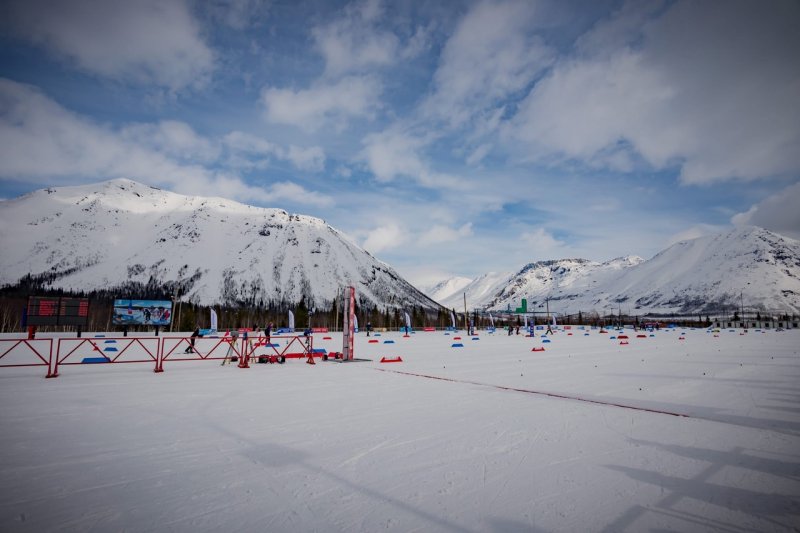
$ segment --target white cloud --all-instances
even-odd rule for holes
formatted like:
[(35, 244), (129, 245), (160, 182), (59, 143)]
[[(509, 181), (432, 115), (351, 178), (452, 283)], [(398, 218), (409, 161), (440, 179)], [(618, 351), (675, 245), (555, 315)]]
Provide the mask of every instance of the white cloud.
[(278, 182), (266, 188), (265, 192), (267, 200), (275, 202), (284, 201), (289, 201), (301, 204), (323, 207), (329, 206), (333, 204), (333, 199), (326, 195), (311, 191), (309, 191), (303, 187), (293, 182)]
[(565, 242), (560, 241), (544, 228), (540, 227), (532, 227), (520, 233), (520, 240), (535, 251), (536, 256), (541, 257), (565, 257), (563, 255), (568, 248)]
[(326, 76), (333, 77), (370, 68), (388, 65), (394, 62), (399, 46), (399, 40), (393, 33), (379, 28), (378, 24), (383, 13), (382, 3), (378, 0), (367, 0), (348, 5), (344, 10), (342, 16), (326, 24), (313, 28), (311, 33), (316, 43), (317, 48), (324, 58), (326, 63), (325, 72)]
[[(543, 156), (558, 152), (590, 161), (601, 156), (606, 150), (625, 138), (633, 135), (634, 128), (645, 125), (655, 119), (652, 113), (672, 97), (669, 80), (661, 77), (658, 72), (649, 69), (640, 55), (632, 52), (624, 52), (602, 61), (582, 61), (562, 62), (544, 81), (540, 82), (522, 105), (514, 120), (516, 127), (515, 135), (533, 148), (533, 155)], [(657, 153), (658, 148), (667, 144), (654, 142), (650, 156), (658, 166), (665, 164), (670, 156), (669, 152)], [(662, 131), (657, 134), (661, 142), (667, 132)]]
[(467, 157), (466, 162), (468, 165), (473, 166), (479, 164), (488, 154), (492, 150), (492, 145), (488, 143), (485, 143), (480, 145)]
[[(463, 188), (470, 182), (462, 177), (434, 170), (435, 165), (424, 158), (424, 153), (434, 142), (447, 136), (455, 129), (465, 132), (452, 152), (465, 158), (469, 166), (476, 166), (492, 151), (495, 142), (485, 139), (495, 135), (509, 104), (517, 97), (517, 93), (529, 85), (552, 60), (553, 52), (530, 30), (535, 24), (535, 4), (517, 0), (505, 1), (484, 0), (471, 5), (445, 44), (435, 72), (430, 94), (421, 101), (412, 117), (389, 128), (384, 132), (367, 136), (363, 141), (365, 148), (361, 155), (379, 181), (391, 181), (400, 176), (406, 176), (427, 187)], [(430, 30), (419, 28), (408, 43), (409, 54), (418, 53), (417, 48), (425, 48)]]
[(326, 158), (323, 149), (317, 146), (307, 147), (306, 148), (293, 145), (283, 147), (260, 137), (239, 131), (233, 131), (223, 137), (223, 143), (227, 150), (228, 163), (232, 166), (245, 169), (256, 168), (266, 168), (269, 164), (270, 159), (275, 159), (289, 161), (299, 170), (318, 172), (323, 170)]
[[(0, 78), (0, 176), (46, 185), (82, 183), (89, 179), (106, 179), (125, 177), (149, 184), (165, 186), (177, 192), (192, 194), (223, 195), (247, 201), (275, 202), (289, 200), (319, 206), (331, 205), (332, 199), (289, 182), (281, 182), (262, 188), (245, 184), (240, 177), (195, 163), (189, 155), (207, 146), (213, 153), (218, 143), (206, 140), (183, 123), (165, 122), (149, 125), (133, 125), (118, 132), (96, 124), (65, 109), (33, 87)], [(251, 148), (270, 148), (289, 160), (292, 149), (284, 149), (262, 140), (234, 132), (223, 141)], [(313, 149), (308, 153), (302, 149), (291, 156), (300, 161), (316, 161), (320, 153)], [(148, 132), (155, 134), (155, 139), (144, 140)], [(188, 161), (175, 160), (173, 156), (186, 157)], [(156, 148), (162, 140), (165, 144)]]
[(525, 88), (552, 60), (552, 52), (541, 40), (529, 31), (535, 20), (535, 6), (533, 2), (515, 1), (484, 1), (476, 3), (462, 19), (444, 47), (434, 79), (435, 90), (423, 107), (425, 114), (432, 114), (441, 117), (454, 126), (462, 126), (473, 117), (481, 115), (485, 110), (497, 107), (512, 94)]
[(425, 171), (425, 167), (417, 153), (425, 144), (424, 140), (399, 132), (388, 130), (383, 132), (368, 135), (364, 140), (365, 147), (362, 154), (371, 171), (379, 181), (384, 182), (392, 181), (398, 176), (417, 176)]
[(373, 254), (377, 254), (383, 251), (401, 246), (408, 241), (408, 233), (395, 223), (390, 223), (376, 228), (368, 232), (362, 247), (366, 250)]
[(472, 236), (473, 232), (472, 223), (467, 223), (456, 229), (442, 225), (435, 225), (423, 232), (418, 241), (420, 245), (424, 246), (456, 241), (460, 239)]
[(156, 85), (174, 91), (191, 86), (201, 86), (207, 82), (213, 69), (214, 53), (203, 41), (198, 23), (193, 17), (186, 2), (179, 0), (102, 0), (77, 0), (53, 2), (46, 0), (13, 0), (6, 3), (7, 25), (20, 37), (41, 45), (58, 57), (63, 57), (84, 71), (117, 80)]
[(396, 128), (392, 128), (379, 133), (370, 134), (363, 139), (364, 148), (360, 155), (378, 181), (383, 182), (390, 182), (399, 178), (408, 178), (425, 187), (432, 188), (451, 188), (464, 187), (464, 181), (455, 176), (444, 173), (433, 171), (428, 163), (421, 158), (420, 154), (430, 142), (429, 138), (419, 137)]
[[(800, 18), (800, 5), (793, 2), (771, 2), (768, 7), (745, 1), (729, 2), (723, 10), (708, 2), (676, 2), (664, 14), (646, 24), (628, 24), (642, 14), (621, 13), (623, 24), (614, 19), (583, 39), (579, 56), (560, 61), (546, 78), (537, 83), (512, 122), (511, 134), (525, 143), (525, 152), (539, 159), (557, 155), (620, 169), (632, 163), (621, 152), (632, 150), (657, 169), (680, 164), (683, 183), (701, 184), (730, 179), (754, 179), (800, 172), (800, 109), (796, 102), (800, 83), (800, 63), (796, 62), (794, 50), (800, 49), (800, 36), (793, 22)], [(621, 42), (636, 43), (619, 48)], [(632, 28), (644, 28), (632, 34)]]
[[(53, 180), (68, 179), (75, 176), (96, 177), (110, 177), (127, 176), (135, 179), (174, 176), (186, 176), (190, 166), (179, 166), (162, 154), (140, 146), (63, 108), (35, 88), (8, 80), (0, 79), (0, 134), (0, 174), (9, 177), (30, 179), (51, 185)], [(200, 171), (199, 167), (191, 168), (192, 172)]]
[(401, 51), (400, 56), (404, 59), (412, 59), (422, 54), (431, 47), (431, 35), (432, 31), (430, 27), (426, 27), (418, 26), (415, 31), (414, 34), (410, 37)]
[(234, 131), (225, 135), (223, 139), (224, 145), (229, 149), (236, 152), (242, 152), (267, 157), (275, 155), (280, 149), (277, 145), (260, 137), (240, 131)]
[(325, 153), (321, 147), (316, 146), (305, 148), (293, 145), (290, 145), (284, 156), (292, 162), (295, 167), (301, 170), (318, 172), (324, 170), (325, 158)]
[(736, 226), (751, 225), (758, 226), (800, 240), (800, 181), (786, 188), (780, 192), (765, 199), (752, 206), (748, 211), (734, 215), (730, 221)]
[(126, 126), (120, 132), (121, 138), (141, 146), (146, 146), (154, 151), (184, 160), (194, 160), (204, 162), (214, 161), (219, 157), (220, 149), (218, 145), (210, 140), (198, 134), (187, 123), (171, 120), (167, 120), (156, 123), (145, 123)]
[(596, 213), (611, 213), (619, 211), (622, 206), (622, 202), (618, 199), (613, 197), (599, 198), (595, 197), (586, 208), (589, 211)]
[(308, 131), (314, 131), (329, 123), (334, 122), (337, 129), (343, 129), (350, 118), (361, 117), (371, 118), (378, 108), (381, 85), (375, 78), (350, 76), (331, 84), (319, 83), (308, 89), (299, 90), (275, 88), (266, 88), (262, 91), (261, 100), (265, 107), (265, 116), (268, 121), (275, 123), (293, 125)]
[(270, 0), (224, 0), (215, 2), (204, 2), (199, 5), (207, 8), (212, 18), (236, 30), (244, 30), (263, 21), (271, 4)]

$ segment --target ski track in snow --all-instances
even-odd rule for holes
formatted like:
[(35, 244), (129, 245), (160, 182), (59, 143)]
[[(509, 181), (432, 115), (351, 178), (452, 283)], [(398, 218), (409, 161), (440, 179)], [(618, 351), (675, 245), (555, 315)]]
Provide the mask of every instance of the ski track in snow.
[[(216, 362), (166, 362), (164, 374), (153, 374), (151, 364), (63, 366), (59, 378), (46, 380), (41, 368), (0, 368), (0, 531), (98, 530), (169, 531), (721, 531), (798, 531), (800, 510), (800, 332), (721, 332), (719, 339), (704, 330), (686, 331), (686, 341), (676, 339), (681, 331), (662, 331), (624, 346), (593, 329), (587, 338), (575, 329), (574, 337), (558, 331), (544, 352), (530, 352), (542, 339), (481, 333), (479, 341), (464, 341), (464, 348), (451, 348), (452, 334), (418, 332), (409, 338), (385, 332), (396, 344), (367, 344), (363, 334), (357, 338), (356, 355), (372, 361), (343, 364), (291, 360), (283, 365), (221, 366)], [(314, 343), (330, 351), (341, 349), (341, 335), (332, 334), (333, 340)], [(381, 366), (379, 358), (399, 355), (404, 363)], [(683, 418), (614, 405), (687, 414)], [(546, 391), (554, 395), (526, 394), (519, 391)], [(443, 378), (431, 380), (398, 372)], [(198, 349), (214, 339), (199, 339)]]

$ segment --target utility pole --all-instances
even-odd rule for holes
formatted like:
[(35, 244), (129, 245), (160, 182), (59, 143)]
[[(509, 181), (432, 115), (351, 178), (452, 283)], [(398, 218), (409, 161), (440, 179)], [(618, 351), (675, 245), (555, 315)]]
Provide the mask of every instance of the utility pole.
[(463, 293), (464, 302), (464, 306), (465, 326), (465, 331), (469, 332), (469, 328), (468, 324), (469, 318), (467, 309), (466, 298), (466, 293)]
[(337, 286), (335, 300), (334, 299), (335, 312), (335, 320), (333, 330), (335, 331), (338, 326), (338, 315), (339, 293), (339, 289)]
[(172, 301), (173, 303), (171, 312), (172, 318), (170, 322), (170, 332), (172, 332), (174, 327), (176, 315), (175, 316), (176, 308), (176, 304), (178, 297), (179, 288), (176, 285), (175, 291), (173, 295)]
[(741, 323), (745, 323), (744, 315), (743, 310), (743, 291), (740, 291), (740, 307), (741, 311), (740, 318)]
[(547, 324), (549, 325), (551, 323), (549, 309), (549, 298), (550, 297), (546, 298), (546, 306), (547, 320)]

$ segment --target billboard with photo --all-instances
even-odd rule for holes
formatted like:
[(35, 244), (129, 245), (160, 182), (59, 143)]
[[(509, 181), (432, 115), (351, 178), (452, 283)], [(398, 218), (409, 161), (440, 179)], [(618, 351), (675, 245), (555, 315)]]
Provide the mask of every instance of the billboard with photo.
[(112, 324), (117, 325), (135, 325), (166, 326), (170, 324), (172, 316), (172, 302), (168, 300), (144, 300), (123, 299), (114, 301)]

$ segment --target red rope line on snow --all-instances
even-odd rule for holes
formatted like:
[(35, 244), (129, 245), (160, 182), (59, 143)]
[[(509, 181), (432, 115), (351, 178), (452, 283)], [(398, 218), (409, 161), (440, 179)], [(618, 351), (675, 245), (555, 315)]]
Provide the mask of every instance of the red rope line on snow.
[(375, 370), (409, 376), (418, 377), (455, 383), (468, 384), (492, 388), (500, 390), (510, 391), (562, 399), (578, 401), (600, 405), (611, 406), (640, 411), (686, 418), (691, 418), (690, 415), (663, 410), (642, 407), (590, 399), (576, 396), (511, 387), (450, 378), (438, 376), (377, 368)]

